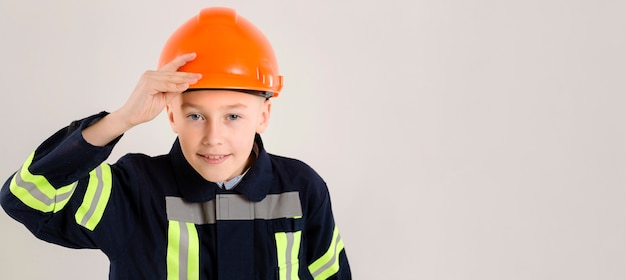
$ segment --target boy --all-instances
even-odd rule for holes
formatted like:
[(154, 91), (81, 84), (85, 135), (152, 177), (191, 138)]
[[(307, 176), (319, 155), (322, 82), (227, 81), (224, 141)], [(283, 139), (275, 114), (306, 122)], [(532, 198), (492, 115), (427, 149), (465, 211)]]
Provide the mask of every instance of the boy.
[[(350, 269), (341, 238), (334, 223), (328, 191), (324, 182), (311, 168), (299, 161), (269, 154), (264, 150), (260, 135), (268, 125), (271, 108), (270, 97), (277, 97), (283, 85), (273, 51), (265, 36), (253, 25), (228, 8), (207, 8), (176, 30), (163, 49), (158, 70), (145, 72), (125, 104), (109, 114), (105, 112), (77, 121), (53, 135), (37, 148), (18, 171), (4, 185), (0, 194), (3, 207), (8, 214), (22, 223), (40, 239), (72, 248), (99, 248), (110, 258), (110, 279), (351, 279)], [(112, 165), (103, 163), (123, 133), (135, 126), (153, 119), (164, 109), (177, 138), (168, 154), (154, 157), (138, 154), (128, 154)]]

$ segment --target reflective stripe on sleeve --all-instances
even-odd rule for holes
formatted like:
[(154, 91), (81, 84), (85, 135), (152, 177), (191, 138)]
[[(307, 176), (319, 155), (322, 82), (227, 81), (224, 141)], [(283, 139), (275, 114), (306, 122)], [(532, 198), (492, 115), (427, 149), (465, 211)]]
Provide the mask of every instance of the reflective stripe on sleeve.
[(44, 176), (32, 174), (28, 169), (31, 164), (34, 157), (34, 151), (28, 158), (19, 171), (13, 177), (11, 181), (10, 188), (11, 193), (26, 205), (31, 208), (46, 213), (50, 212), (55, 213), (61, 210), (68, 202), (76, 187), (77, 182), (58, 188), (53, 187)]
[(279, 280), (295, 280), (299, 279), (298, 275), (299, 267), (299, 260), (298, 258), (301, 240), (301, 230), (296, 232), (279, 232), (275, 233), (278, 262), (279, 272)]
[(328, 250), (324, 255), (312, 263), (308, 268), (315, 280), (322, 279), (326, 279), (333, 275), (339, 271), (339, 256), (340, 252), (344, 249), (344, 245), (340, 235), (336, 226), (334, 228), (333, 237)]
[(193, 223), (174, 221), (169, 221), (168, 230), (167, 265), (167, 280), (195, 280), (199, 279), (199, 239), (196, 227)]
[(78, 209), (75, 215), (76, 222), (86, 228), (93, 231), (102, 218), (104, 211), (109, 200), (112, 188), (112, 176), (110, 166), (107, 164), (102, 164), (89, 173), (89, 183), (82, 203)]

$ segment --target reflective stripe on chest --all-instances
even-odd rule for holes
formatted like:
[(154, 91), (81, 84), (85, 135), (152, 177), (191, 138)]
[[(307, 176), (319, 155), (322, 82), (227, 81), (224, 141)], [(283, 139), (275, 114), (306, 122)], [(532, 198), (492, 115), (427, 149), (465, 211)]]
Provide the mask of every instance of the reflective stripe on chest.
[[(301, 204), (298, 191), (285, 193), (268, 195), (261, 202), (251, 202), (241, 195), (233, 194), (218, 194), (214, 200), (198, 203), (188, 202), (179, 197), (166, 197), (166, 205), (168, 225), (167, 270), (168, 280), (199, 279), (200, 264), (199, 259), (200, 250), (199, 245), (200, 243), (196, 225), (217, 224), (218, 228), (218, 245), (227, 246), (231, 243), (251, 244), (254, 231), (243, 225), (235, 240), (222, 240), (220, 236), (220, 221), (241, 221), (268, 220), (286, 218), (302, 218), (302, 212)], [(295, 275), (296, 278), (281, 276), (281, 279), (297, 279), (297, 266), (292, 266), (290, 262), (297, 262), (300, 243), (300, 231), (294, 237), (294, 233), (279, 233), (275, 236), (278, 248), (276, 248), (279, 258), (279, 266), (281, 271), (286, 270), (288, 275)], [(222, 278), (230, 273), (253, 273), (252, 267), (245, 272), (241, 271), (221, 271), (219, 268), (225, 265), (230, 267), (232, 262), (225, 264), (229, 257), (221, 256), (218, 248), (218, 274)], [(250, 250), (250, 254), (241, 253), (239, 263), (249, 255), (250, 265), (254, 263), (252, 259), (253, 248), (246, 248)]]
[(257, 219), (268, 220), (272, 219), (297, 217), (302, 215), (302, 211), (298, 192), (286, 192), (286, 193), (266, 195), (266, 198), (259, 202), (252, 202), (247, 200), (244, 196), (235, 194), (225, 194), (217, 195), (215, 200), (199, 203), (186, 202), (181, 197), (166, 197), (167, 216), (168, 220), (172, 220), (193, 223), (197, 225), (204, 224), (213, 224), (218, 220), (253, 220)]

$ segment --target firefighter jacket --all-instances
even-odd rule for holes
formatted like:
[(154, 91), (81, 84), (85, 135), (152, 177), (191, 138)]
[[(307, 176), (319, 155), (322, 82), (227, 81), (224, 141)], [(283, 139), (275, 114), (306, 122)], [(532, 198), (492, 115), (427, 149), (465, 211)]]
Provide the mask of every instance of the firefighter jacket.
[(217, 184), (205, 180), (186, 162), (177, 139), (168, 154), (153, 157), (141, 154), (126, 154), (114, 164), (104, 163), (119, 138), (104, 147), (92, 146), (82, 138), (82, 129), (104, 116), (105, 112), (75, 122), (54, 134), (36, 149), (17, 172), (4, 184), (0, 195), (3, 208), (13, 218), (24, 224), (35, 236), (45, 241), (72, 248), (98, 248), (110, 259), (110, 279), (313, 279), (351, 279), (350, 269), (343, 243), (334, 221), (329, 193), (325, 183), (312, 169), (300, 161), (269, 154), (264, 149), (260, 136), (256, 134), (257, 158), (239, 184), (232, 190), (220, 189)]

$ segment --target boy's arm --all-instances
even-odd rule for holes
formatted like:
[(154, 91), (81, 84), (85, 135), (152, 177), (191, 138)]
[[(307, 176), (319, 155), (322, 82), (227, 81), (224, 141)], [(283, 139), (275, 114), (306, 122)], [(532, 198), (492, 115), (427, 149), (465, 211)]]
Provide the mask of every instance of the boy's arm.
[[(119, 169), (104, 163), (118, 139), (126, 131), (136, 125), (154, 119), (163, 109), (169, 100), (184, 91), (201, 77), (192, 73), (177, 72), (178, 68), (194, 58), (196, 54), (187, 54), (178, 57), (157, 71), (147, 71), (141, 78), (137, 86), (127, 101), (121, 108), (110, 114), (102, 113), (73, 123), (69, 127), (62, 129), (42, 143), (31, 155), (16, 173), (7, 180), (0, 191), (0, 201), (5, 211), (12, 217), (22, 223), (39, 238), (68, 247), (83, 247), (94, 248), (104, 244), (110, 248), (115, 248), (115, 244), (119, 242), (112, 233), (118, 233), (123, 230), (116, 226), (109, 228), (96, 227), (101, 219), (108, 200), (123, 192), (118, 187), (122, 185), (132, 185), (133, 176), (128, 176), (125, 169)], [(117, 203), (118, 211), (123, 213), (133, 207), (124, 203)], [(105, 240), (96, 240), (91, 233), (99, 230), (105, 233), (97, 235)], [(133, 224), (122, 221), (118, 223)]]
[[(110, 166), (102, 163), (109, 155), (117, 139), (103, 147), (96, 147), (85, 142), (81, 135), (82, 129), (106, 115), (105, 112), (74, 122), (69, 126), (60, 130), (46, 140), (28, 157), (19, 170), (5, 182), (0, 193), (0, 201), (6, 213), (23, 224), (38, 238), (68, 247), (79, 248), (83, 247), (92, 248), (98, 247), (83, 229), (93, 230), (98, 222), (103, 203), (84, 203), (92, 200), (99, 194), (109, 194), (114, 180)], [(95, 185), (94, 182), (103, 182)], [(94, 190), (90, 194), (89, 189)]]
[(308, 270), (315, 280), (329, 279), (344, 280), (351, 279), (351, 272), (346, 253), (344, 247), (344, 243), (339, 232), (334, 220), (329, 193), (325, 183), (322, 187), (318, 189), (321, 202), (320, 206), (308, 217), (306, 229), (306, 248), (308, 263)]

